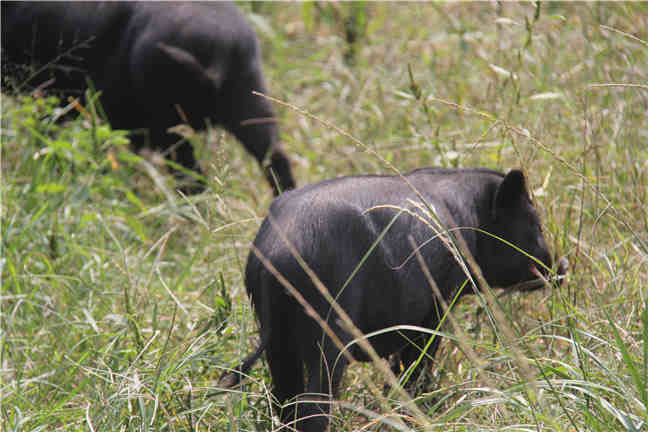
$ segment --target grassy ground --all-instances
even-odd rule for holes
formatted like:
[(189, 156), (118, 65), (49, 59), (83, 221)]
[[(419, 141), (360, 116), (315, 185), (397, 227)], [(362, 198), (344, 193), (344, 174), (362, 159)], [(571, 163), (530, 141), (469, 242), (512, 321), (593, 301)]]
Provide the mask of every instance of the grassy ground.
[[(571, 274), (562, 288), (500, 298), (505, 320), (492, 320), (493, 313), (480, 313), (478, 298), (464, 299), (453, 313), (457, 326), (443, 331), (464, 335), (457, 341), (443, 341), (432, 376), (433, 385), (415, 400), (425, 417), (415, 417), (399, 398), (389, 399), (387, 409), (365, 384), (367, 379), (380, 383), (384, 379), (373, 365), (353, 364), (346, 376), (339, 404), (334, 407), (331, 430), (398, 430), (432, 430), (599, 431), (648, 429), (648, 313), (646, 307), (648, 284), (648, 5), (640, 3), (543, 4), (539, 11), (531, 4), (378, 4), (366, 6), (337, 3), (319, 8), (312, 4), (242, 4), (263, 40), (265, 68), (271, 95), (309, 112), (360, 140), (361, 146), (332, 127), (283, 105), (278, 105), (283, 144), (289, 153), (300, 185), (345, 174), (391, 172), (385, 161), (404, 171), (423, 165), (521, 167), (527, 172), (553, 250), (570, 258)], [(111, 431), (236, 431), (272, 429), (268, 369), (261, 361), (241, 391), (226, 392), (216, 386), (219, 375), (255, 346), (258, 330), (241, 280), (248, 247), (272, 198), (257, 166), (237, 142), (217, 129), (194, 138), (211, 186), (207, 193), (186, 199), (175, 194), (156, 157), (138, 158), (127, 152), (122, 135), (96, 122), (91, 101), (72, 123), (53, 123), (56, 112), (53, 101), (2, 96), (2, 245), (0, 263), (2, 275), (1, 427), (3, 431), (74, 430)], [(358, 37), (351, 47), (345, 39), (345, 20)]]

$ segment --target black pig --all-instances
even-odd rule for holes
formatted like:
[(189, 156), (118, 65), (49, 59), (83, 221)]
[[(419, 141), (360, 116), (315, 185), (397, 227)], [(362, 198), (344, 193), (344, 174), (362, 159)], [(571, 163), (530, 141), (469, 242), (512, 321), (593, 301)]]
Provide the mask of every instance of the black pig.
[[(265, 174), (275, 193), (295, 186), (289, 162), (280, 148), (273, 109), (267, 100), (252, 94), (253, 90), (265, 92), (259, 45), (255, 33), (237, 7), (230, 3), (106, 2), (12, 2), (2, 1), (1, 5), (2, 23), (2, 64), (32, 64), (42, 68), (26, 84), (38, 85), (54, 77), (53, 89), (68, 94), (81, 92), (86, 88), (88, 76), (101, 93), (101, 102), (113, 128), (145, 131), (133, 136), (135, 151), (144, 146), (170, 151), (176, 162), (186, 168), (201, 173), (190, 144), (186, 140), (173, 149), (180, 137), (167, 132), (168, 128), (183, 122), (183, 116), (195, 130), (204, 130), (206, 120), (221, 125), (235, 136), (263, 167), (266, 160)], [(205, 185), (199, 184), (184, 189), (194, 194), (203, 190)]]
[[(440, 306), (413, 252), (413, 241), (446, 301), (454, 295), (467, 277), (453, 256), (424, 220), (429, 220), (429, 210), (408, 184), (398, 176), (354, 176), (329, 180), (286, 193), (275, 200), (253, 243), (258, 252), (249, 254), (245, 276), (245, 282), (260, 324), (261, 341), (258, 349), (244, 360), (240, 368), (223, 376), (220, 385), (234, 385), (265, 350), (274, 385), (273, 394), (280, 405), (303, 393), (336, 395), (343, 372), (348, 362), (334, 343), (324, 335), (321, 327), (273, 274), (274, 269), (291, 284), (326, 322), (344, 345), (354, 338), (340, 326), (339, 318), (295, 258), (287, 243), (299, 254), (361, 331), (366, 334), (395, 325), (413, 325), (436, 329), (440, 318)], [(516, 169), (506, 175), (487, 169), (449, 169), (428, 167), (415, 170), (404, 176), (422, 195), (446, 228), (461, 227), (462, 237), (490, 285), (504, 287), (524, 282), (527, 289), (540, 288), (538, 272), (548, 277), (552, 261), (536, 211), (528, 195), (523, 173)], [(308, 404), (301, 400), (297, 409), (283, 409), (282, 422), (300, 419), (295, 426), (300, 431), (322, 431), (327, 427), (328, 402)], [(421, 334), (393, 332), (370, 338), (373, 347), (383, 358), (408, 348), (406, 337), (421, 342)], [(522, 249), (540, 261), (541, 265), (502, 242), (474, 229), (492, 233)], [(356, 344), (349, 350), (356, 360), (367, 361), (369, 357)], [(357, 266), (383, 233), (383, 237), (353, 276)], [(566, 261), (560, 264), (559, 275), (566, 272)], [(403, 356), (404, 361), (413, 361), (412, 352)], [(434, 355), (438, 344), (433, 344), (428, 354)], [(410, 210), (400, 214), (397, 207)]]

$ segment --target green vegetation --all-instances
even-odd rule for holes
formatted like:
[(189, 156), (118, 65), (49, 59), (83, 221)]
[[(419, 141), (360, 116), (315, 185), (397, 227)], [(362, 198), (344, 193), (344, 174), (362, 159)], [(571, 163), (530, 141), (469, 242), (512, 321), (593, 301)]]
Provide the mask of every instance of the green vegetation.
[[(373, 364), (355, 364), (348, 370), (339, 403), (334, 406), (331, 430), (578, 431), (648, 430), (648, 5), (644, 3), (511, 4), (469, 3), (330, 5), (319, 7), (309, 4), (242, 4), (260, 35), (271, 95), (323, 120), (277, 104), (283, 144), (290, 154), (299, 185), (347, 174), (392, 172), (387, 162), (403, 172), (422, 165), (523, 167), (543, 215), (546, 234), (555, 252), (570, 258), (570, 276), (560, 289), (500, 296), (496, 312), (476, 297), (462, 299), (441, 331), (454, 336), (443, 341), (431, 374), (432, 385), (417, 396), (416, 403), (425, 416), (423, 423), (394, 392), (386, 405), (365, 383), (369, 379), (381, 385), (386, 379)], [(195, 141), (210, 187), (207, 193), (187, 199), (173, 192), (173, 181), (156, 156), (130, 154), (124, 132), (110, 130), (93, 95), (89, 95), (60, 122), (60, 105), (53, 99), (2, 94), (1, 245), (1, 430), (6, 431), (244, 431), (277, 429), (270, 416), (267, 366), (260, 362), (240, 389), (225, 392), (217, 387), (218, 376), (257, 344), (257, 327), (241, 280), (249, 247), (272, 195), (255, 162), (233, 138), (216, 129), (187, 139)], [(347, 47), (349, 27), (357, 37)]]

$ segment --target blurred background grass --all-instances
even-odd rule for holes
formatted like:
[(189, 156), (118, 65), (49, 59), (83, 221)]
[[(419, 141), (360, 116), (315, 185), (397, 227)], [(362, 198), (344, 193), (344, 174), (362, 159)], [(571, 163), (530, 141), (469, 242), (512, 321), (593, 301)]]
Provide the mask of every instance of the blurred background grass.
[[(331, 430), (393, 430), (375, 414), (407, 419), (406, 430), (541, 430), (570, 431), (645, 430), (648, 417), (647, 368), (648, 178), (648, 6), (644, 3), (526, 3), (324, 3), (241, 3), (260, 36), (270, 95), (306, 111), (347, 132), (403, 172), (422, 165), (487, 166), (499, 170), (522, 166), (542, 212), (546, 235), (555, 252), (570, 258), (570, 279), (558, 290), (513, 295), (499, 300), (525, 359), (515, 358), (487, 314), (478, 314), (479, 300), (466, 297), (453, 312), (481, 362), (475, 366), (458, 343), (444, 340), (432, 371), (432, 387), (421, 390), (417, 402), (430, 421), (414, 421), (397, 399), (386, 413), (362, 382), (362, 376), (381, 382), (374, 365), (354, 364), (346, 375), (339, 405), (334, 406)], [(217, 128), (191, 137), (211, 185), (206, 193), (186, 199), (178, 195), (158, 156), (130, 154), (123, 132), (112, 130), (96, 113), (95, 95), (88, 94), (83, 112), (62, 123), (56, 100), (2, 93), (2, 248), (1, 253), (2, 295), (1, 410), (3, 430), (176, 430), (273, 430), (269, 402), (270, 381), (265, 364), (259, 363), (241, 391), (225, 392), (215, 386), (219, 375), (255, 346), (257, 327), (241, 280), (249, 245), (272, 198), (258, 167), (234, 139)], [(277, 105), (283, 145), (291, 156), (299, 185), (347, 174), (391, 172), (379, 158), (324, 124), (283, 105)]]

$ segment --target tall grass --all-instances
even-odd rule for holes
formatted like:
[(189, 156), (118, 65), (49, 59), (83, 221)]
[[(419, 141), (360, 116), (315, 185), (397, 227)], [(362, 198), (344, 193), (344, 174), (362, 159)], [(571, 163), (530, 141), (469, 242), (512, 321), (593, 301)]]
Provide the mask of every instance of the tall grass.
[[(648, 394), (646, 284), (648, 269), (648, 72), (648, 8), (643, 3), (513, 4), (366, 4), (363, 9), (343, 3), (328, 11), (304, 5), (242, 4), (261, 36), (270, 95), (324, 120), (327, 124), (277, 103), (283, 144), (292, 156), (298, 182), (304, 184), (346, 174), (405, 171), (425, 164), (525, 169), (552, 248), (570, 261), (569, 279), (558, 289), (496, 297), (494, 303), (466, 297), (453, 308), (449, 325), (433, 330), (445, 336), (428, 375), (432, 385), (420, 389), (414, 400), (423, 417), (414, 417), (406, 396), (378, 392), (388, 380), (374, 364), (353, 364), (346, 374), (340, 398), (333, 405), (331, 430), (517, 430), (593, 431), (646, 430)], [(58, 101), (2, 94), (1, 275), (2, 279), (1, 430), (224, 430), (268, 430), (280, 428), (272, 418), (268, 369), (260, 362), (239, 390), (218, 389), (218, 376), (255, 346), (257, 327), (241, 280), (249, 246), (272, 197), (256, 165), (235, 140), (216, 129), (193, 139), (208, 178), (209, 190), (196, 198), (179, 196), (158, 157), (130, 154), (124, 133), (110, 129), (93, 94), (71, 106), (63, 123)], [(350, 50), (342, 21), (353, 15), (362, 23), (362, 36)]]

